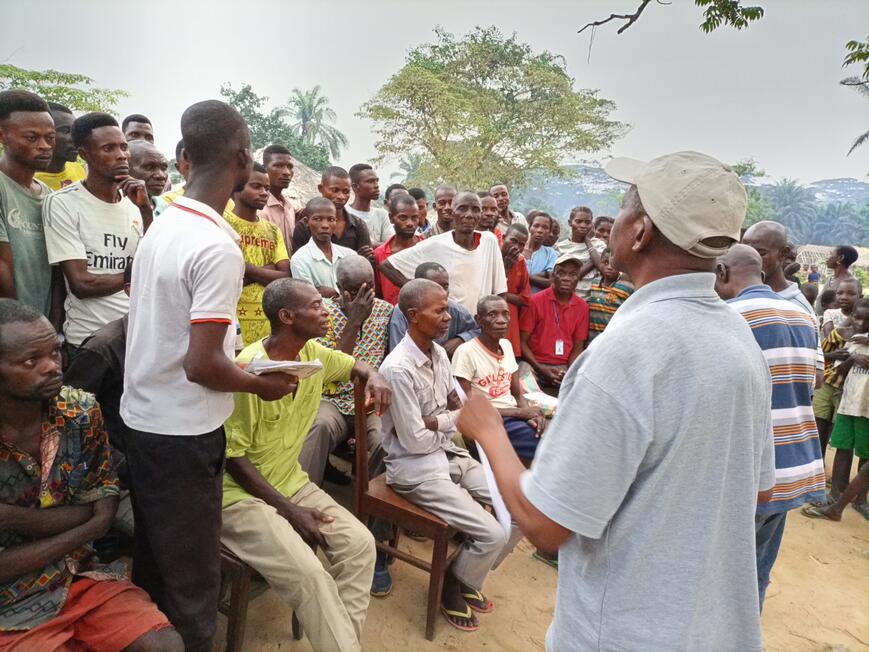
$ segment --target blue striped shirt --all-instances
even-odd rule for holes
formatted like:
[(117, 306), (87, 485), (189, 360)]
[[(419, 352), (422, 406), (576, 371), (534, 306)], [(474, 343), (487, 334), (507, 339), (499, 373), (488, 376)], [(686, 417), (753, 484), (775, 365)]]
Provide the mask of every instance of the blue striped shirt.
[(818, 335), (816, 323), (811, 316), (765, 285), (755, 285), (745, 289), (728, 303), (746, 319), (757, 342), (763, 352), (770, 370), (772, 381), (772, 418), (775, 449), (776, 483), (771, 501), (756, 508), (759, 516), (784, 512), (824, 497), (825, 481), (824, 468), (811, 400), (815, 379)]

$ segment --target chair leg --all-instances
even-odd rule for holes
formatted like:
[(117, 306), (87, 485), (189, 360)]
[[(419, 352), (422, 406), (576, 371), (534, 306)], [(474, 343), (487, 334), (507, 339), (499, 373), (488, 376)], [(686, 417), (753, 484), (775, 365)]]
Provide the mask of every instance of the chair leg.
[(250, 599), (250, 583), (251, 577), (248, 572), (239, 571), (234, 579), (231, 590), (230, 605), (227, 627), (226, 652), (242, 652), (246, 625), (248, 607)]
[(293, 612), (292, 617), (292, 631), (294, 640), (301, 640), (302, 636), (302, 629), (295, 612)]
[(431, 642), (434, 637), (434, 625), (440, 606), (445, 575), (448, 546), (446, 536), (440, 535), (434, 541), (428, 597), (425, 638)]

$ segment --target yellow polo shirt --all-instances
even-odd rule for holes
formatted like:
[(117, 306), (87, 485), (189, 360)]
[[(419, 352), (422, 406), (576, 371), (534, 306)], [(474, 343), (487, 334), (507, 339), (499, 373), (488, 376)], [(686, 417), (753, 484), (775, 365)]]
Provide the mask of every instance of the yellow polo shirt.
[(77, 162), (66, 162), (63, 170), (57, 173), (37, 172), (34, 177), (48, 186), (52, 191), (56, 191), (73, 184), (86, 179), (87, 175), (84, 166)]
[[(284, 496), (291, 497), (309, 481), (307, 473), (301, 469), (298, 460), (303, 443), (317, 414), (325, 384), (349, 380), (355, 362), (354, 358), (342, 352), (325, 348), (314, 340), (309, 340), (300, 352), (299, 358), (303, 361), (318, 359), (324, 365), (321, 371), (300, 381), (294, 395), (288, 395), (277, 401), (264, 401), (254, 394), (234, 393), (234, 411), (225, 424), (227, 443), (227, 458), (246, 457), (269, 483)], [(223, 508), (242, 500), (253, 498), (226, 472), (223, 478)], [(237, 358), (237, 362), (246, 363), (257, 357), (269, 359), (261, 340), (245, 348)]]

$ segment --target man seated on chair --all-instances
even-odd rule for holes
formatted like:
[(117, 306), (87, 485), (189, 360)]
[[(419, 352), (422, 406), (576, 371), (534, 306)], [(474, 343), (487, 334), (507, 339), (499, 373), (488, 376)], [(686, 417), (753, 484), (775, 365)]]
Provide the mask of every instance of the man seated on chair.
[[(338, 261), (336, 268), (336, 278), (339, 295), (334, 298), (325, 298), (322, 305), (328, 314), (328, 331), (318, 342), (329, 349), (341, 351), (376, 369), (382, 363), (387, 351), (388, 327), (393, 307), (385, 301), (374, 297), (374, 272), (369, 262), (361, 256), (354, 254)], [(320, 403), (317, 415), (303, 445), (298, 462), (314, 484), (322, 486), (329, 455), (353, 434), (355, 412), (353, 383), (346, 382), (327, 389)], [(382, 429), (380, 417), (372, 413), (367, 419), (369, 459), (369, 471), (372, 477), (383, 473)], [(331, 469), (330, 481), (341, 472)]]
[[(289, 278), (272, 281), (263, 292), (263, 309), (271, 325), (271, 335), (245, 348), (236, 360), (242, 365), (255, 359), (278, 361), (321, 361), (323, 368), (307, 378), (298, 379), (293, 392), (276, 401), (267, 402), (253, 394), (235, 393), (235, 409), (226, 423), (227, 459), (224, 486), (221, 540), (226, 547), (265, 578), (295, 612), (314, 650), (321, 652), (359, 650), (375, 559), (374, 539), (362, 523), (309, 480), (298, 461), (303, 442), (316, 415), (325, 384), (359, 379), (367, 381), (366, 397), (379, 414), (389, 405), (389, 390), (376, 370), (344, 353), (327, 349), (315, 341), (328, 330), (329, 317), (317, 288), (305, 281)], [(319, 546), (328, 560), (328, 570), (319, 560), (313, 547)]]
[[(496, 519), (477, 501), (490, 502), (490, 494), (481, 464), (451, 442), (460, 404), (446, 351), (435, 342), (449, 327), (448, 295), (437, 283), (423, 278), (406, 282), (400, 291), (399, 306), (408, 322), (408, 332), (383, 363), (381, 372), (392, 389), (392, 404), (383, 417), (387, 482), (396, 493), (443, 520), (466, 536), (457, 556), (445, 574), (441, 610), (451, 625), (465, 631), (479, 630), (479, 623), (474, 611), (485, 613), (492, 611), (494, 605), (481, 592), (485, 577), (499, 559), (507, 544), (507, 537)], [(377, 573), (388, 573), (385, 559), (379, 554)]]
[(0, 299), (0, 518), (0, 650), (110, 650), (182, 652), (182, 639), (145, 592), (126, 579), (96, 565), (91, 542), (107, 533), (118, 503), (117, 478), (111, 464), (109, 442), (99, 407), (92, 394), (62, 384), (60, 339), (49, 321), (36, 310), (13, 299)]

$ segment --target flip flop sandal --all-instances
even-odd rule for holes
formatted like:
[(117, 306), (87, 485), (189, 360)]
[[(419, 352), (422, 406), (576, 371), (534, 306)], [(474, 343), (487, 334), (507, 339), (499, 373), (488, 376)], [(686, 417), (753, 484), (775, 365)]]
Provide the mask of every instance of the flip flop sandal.
[(474, 611), (484, 614), (493, 612), (494, 606), (493, 602), (487, 598), (479, 591), (472, 591), (468, 592), (462, 592), (461, 595), (465, 600), (470, 608)]
[(810, 504), (805, 506), (801, 510), (802, 514), (807, 517), (816, 519), (827, 520), (833, 522), (839, 522), (829, 517), (823, 512), (821, 512), (819, 507)]
[(448, 609), (444, 606), (442, 604), (440, 610), (449, 624), (458, 629), (463, 631), (470, 632), (477, 631), (480, 627), (479, 623), (476, 625), (463, 625), (456, 621), (455, 618), (471, 619), (473, 617), (473, 613), (470, 607), (466, 607), (465, 612), (456, 611)]
[(809, 505), (820, 508), (829, 506), (835, 503), (836, 501), (829, 492), (826, 492), (823, 500), (817, 501), (812, 501)]

